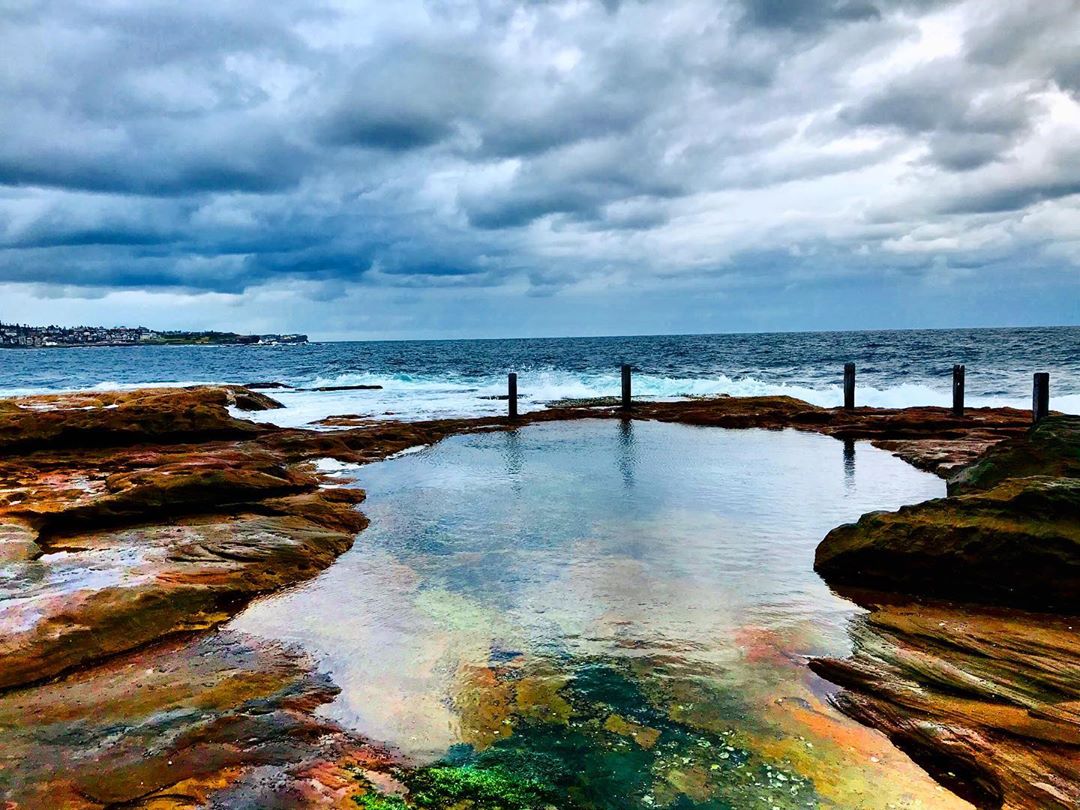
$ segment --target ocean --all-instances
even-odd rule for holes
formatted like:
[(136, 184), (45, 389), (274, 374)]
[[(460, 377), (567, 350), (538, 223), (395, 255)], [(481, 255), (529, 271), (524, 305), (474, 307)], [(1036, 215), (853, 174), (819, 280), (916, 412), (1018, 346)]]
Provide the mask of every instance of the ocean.
[(1080, 414), (1080, 327), (982, 329), (429, 341), (340, 342), (287, 346), (194, 346), (0, 350), (0, 396), (80, 389), (112, 389), (164, 384), (280, 382), (294, 389), (365, 385), (383, 387), (377, 390), (327, 391), (276, 390), (268, 392), (288, 407), (258, 417), (285, 425), (300, 425), (333, 414), (363, 414), (378, 418), (412, 419), (504, 413), (505, 404), (493, 398), (506, 392), (506, 372), (517, 371), (522, 411), (540, 408), (554, 400), (618, 395), (620, 364), (634, 365), (634, 396), (664, 399), (701, 395), (790, 395), (824, 407), (841, 404), (843, 363), (857, 363), (857, 404), (887, 407), (950, 404), (952, 364), (966, 364), (967, 404), (1031, 408), (1032, 372), (1047, 371), (1051, 374), (1051, 409)]

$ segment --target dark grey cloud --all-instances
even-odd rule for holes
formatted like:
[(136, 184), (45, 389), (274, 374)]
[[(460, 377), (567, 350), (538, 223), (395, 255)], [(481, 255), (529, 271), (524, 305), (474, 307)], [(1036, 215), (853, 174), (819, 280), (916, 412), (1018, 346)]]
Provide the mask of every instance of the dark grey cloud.
[(434, 43), (400, 42), (379, 49), (353, 71), (329, 115), (322, 121), (321, 134), (330, 144), (358, 146), (395, 151), (404, 151), (433, 145), (450, 137), (462, 121), (474, 119), (486, 105), (495, 67), (470, 50), (470, 43), (438, 42)]
[(795, 3), (790, 0), (743, 0), (745, 24), (774, 29), (788, 29), (805, 32), (815, 32), (835, 23), (855, 22), (880, 19), (881, 12), (876, 4), (867, 0), (803, 0)]
[(1080, 177), (1054, 179), (1015, 185), (991, 190), (981, 190), (977, 193), (963, 195), (943, 207), (943, 212), (951, 214), (973, 214), (1007, 212), (1017, 211), (1042, 202), (1080, 194)]
[(593, 89), (587, 91), (571, 90), (532, 101), (529, 105), (510, 110), (497, 103), (493, 105), (490, 115), (479, 127), (482, 154), (495, 158), (535, 155), (584, 140), (600, 138), (631, 130), (646, 113), (641, 96), (623, 86), (606, 91)]
[[(1023, 215), (1035, 206), (1073, 206), (1080, 176), (1067, 136), (1080, 70), (1076, 41), (1080, 12), (1072, 0), (932, 2), (928, 0), (692, 0), (607, 2), (424, 0), (351, 4), (247, 1), (119, 4), (44, 0), (9, 6), (0, 22), (0, 101), (6, 131), (0, 142), (0, 281), (73, 287), (241, 293), (267, 284), (309, 282), (316, 297), (349, 284), (408, 288), (526, 285), (545, 294), (625, 273), (663, 285), (689, 275), (781, 274), (786, 261), (806, 273), (895, 271), (898, 265), (921, 266), (946, 249), (955, 266), (990, 261), (985, 241), (1007, 254), (1071, 244), (1064, 214), (1040, 232)], [(981, 217), (1000, 217), (991, 241)]]
[(947, 170), (962, 171), (976, 168), (1001, 158), (1026, 134), (1038, 114), (1040, 103), (1029, 82), (1002, 83), (1002, 76), (945, 60), (936, 60), (899, 77), (842, 112), (841, 119), (854, 126), (891, 127), (910, 135), (926, 137), (931, 161)]
[(114, 143), (84, 144), (70, 148), (61, 143), (38, 142), (24, 145), (11, 141), (0, 146), (0, 184), (11, 186), (41, 186), (80, 191), (142, 195), (187, 195), (211, 192), (276, 192), (296, 187), (308, 167), (309, 156), (303, 149), (275, 138), (262, 142), (236, 135), (233, 145), (235, 152), (216, 147), (204, 136), (202, 144), (177, 143), (168, 148), (144, 142), (136, 135), (137, 140)]
[(1011, 3), (989, 7), (972, 28), (965, 40), (967, 58), (975, 64), (1015, 70), (1030, 77), (1053, 81), (1073, 93), (1080, 92), (1080, 50), (1076, 46), (1080, 33), (1076, 0), (1018, 0)]

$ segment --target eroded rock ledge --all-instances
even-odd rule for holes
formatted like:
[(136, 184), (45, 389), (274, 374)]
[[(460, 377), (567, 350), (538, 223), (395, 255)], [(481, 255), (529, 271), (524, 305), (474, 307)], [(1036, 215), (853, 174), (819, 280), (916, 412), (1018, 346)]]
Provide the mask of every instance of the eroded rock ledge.
[[(0, 795), (20, 808), (185, 807), (217, 803), (269, 807), (347, 806), (361, 784), (355, 773), (384, 767), (393, 758), (312, 714), (336, 690), (302, 655), (215, 629), (255, 597), (305, 580), (348, 549), (366, 520), (356, 508), (364, 493), (317, 472), (316, 459), (367, 462), (456, 433), (510, 427), (500, 418), (402, 423), (339, 417), (334, 431), (287, 430), (232, 417), (228, 407), (256, 411), (279, 406), (267, 396), (234, 386), (32, 397), (0, 401), (0, 745)], [(993, 444), (1025, 431), (1026, 413), (1006, 410), (976, 410), (960, 420), (943, 409), (822, 409), (783, 397), (637, 404), (634, 417), (724, 427), (812, 430), (845, 439), (871, 439), (918, 465), (943, 473)], [(624, 418), (607, 407), (560, 407), (525, 416), (515, 424), (577, 418)]]

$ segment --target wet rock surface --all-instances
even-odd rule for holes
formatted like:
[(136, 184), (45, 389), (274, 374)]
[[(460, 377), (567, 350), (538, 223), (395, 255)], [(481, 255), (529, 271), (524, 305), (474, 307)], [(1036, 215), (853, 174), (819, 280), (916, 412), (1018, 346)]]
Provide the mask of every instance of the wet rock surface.
[[(187, 641), (229, 619), (252, 598), (304, 580), (323, 569), (350, 546), (367, 521), (356, 508), (364, 493), (321, 477), (310, 461), (335, 452), (354, 458), (372, 442), (317, 441), (306, 447), (299, 436), (230, 416), (228, 408), (274, 407), (274, 401), (236, 389), (197, 389), (27, 398), (0, 406), (0, 556), (0, 691), (0, 796), (21, 808), (129, 806), (182, 807), (212, 804), (211, 796), (232, 790), (236, 806), (338, 806), (357, 782), (340, 764), (365, 746), (312, 714), (337, 691), (300, 656), (219, 636)], [(259, 442), (273, 434), (282, 445)]]
[(137, 392), (96, 392), (47, 395), (0, 401), (0, 452), (28, 452), (51, 447), (96, 447), (143, 443), (147, 441), (208, 440), (214, 438), (238, 438), (263, 432), (264, 428), (251, 422), (230, 417), (225, 406), (233, 405), (243, 410), (256, 411), (281, 407), (275, 401), (261, 394), (234, 386), (221, 386), (190, 389), (144, 389)]
[(954, 476), (949, 483), (950, 494), (961, 494), (989, 489), (1007, 480), (1033, 476), (1045, 476), (1063, 479), (1080, 479), (1080, 416), (1056, 416), (1043, 421), (1035, 428), (1000, 446)]
[[(169, 525), (142, 525), (54, 539), (51, 550), (33, 560), (11, 564), (6, 573), (3, 619), (6, 632), (0, 640), (0, 689), (48, 678), (97, 659), (143, 645), (165, 635), (209, 628), (228, 619), (239, 605), (253, 597), (305, 579), (324, 568), (351, 545), (353, 534), (344, 527), (322, 526), (305, 516), (241, 514), (224, 519), (218, 516), (186, 518)], [(352, 511), (349, 528), (362, 528), (362, 516)]]
[(217, 633), (200, 639), (170, 641), (108, 661), (101, 666), (33, 689), (10, 692), (0, 697), (0, 792), (22, 808), (174, 808), (204, 806), (235, 807), (356, 807), (349, 799), (362, 790), (354, 775), (368, 769), (386, 769), (394, 760), (313, 713), (314, 709), (333, 698), (337, 690), (326, 676), (313, 673), (312, 663), (296, 651), (232, 633)]
[(930, 407), (895, 409), (857, 408), (851, 410), (819, 408), (791, 397), (758, 397), (736, 398), (721, 397), (687, 402), (641, 404), (634, 408), (635, 415), (682, 423), (732, 428), (796, 429), (818, 432), (843, 440), (868, 440), (919, 468), (944, 476), (976, 459), (986, 450), (1007, 438), (1023, 435), (1030, 425), (1030, 413), (1009, 408), (969, 409), (964, 416), (956, 416), (949, 409)]
[(1080, 651), (1077, 618), (943, 603), (911, 602), (864, 594), (859, 599), (872, 611), (849, 628), (855, 653), (847, 660), (813, 660), (811, 669), (844, 688), (833, 700), (844, 713), (884, 732), (940, 781), (981, 808), (1024, 808), (1032, 810), (1063, 810), (1080, 806)]
[(1080, 479), (1035, 476), (1008, 480), (988, 490), (931, 501), (890, 513), (871, 513), (854, 524), (833, 529), (818, 549), (814, 568), (831, 583), (883, 588), (966, 601), (1076, 613), (1080, 612)]

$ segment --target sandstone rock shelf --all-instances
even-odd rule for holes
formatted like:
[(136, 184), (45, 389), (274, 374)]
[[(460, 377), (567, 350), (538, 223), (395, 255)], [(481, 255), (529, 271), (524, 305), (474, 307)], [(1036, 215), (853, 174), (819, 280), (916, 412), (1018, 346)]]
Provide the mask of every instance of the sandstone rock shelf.
[(834, 529), (818, 547), (815, 568), (831, 583), (879, 587), (900, 592), (1071, 613), (1080, 613), (1080, 418), (1059, 416), (1045, 420), (1034, 430), (1004, 442), (950, 480), (950, 496), (888, 513), (871, 513), (854, 524)]

